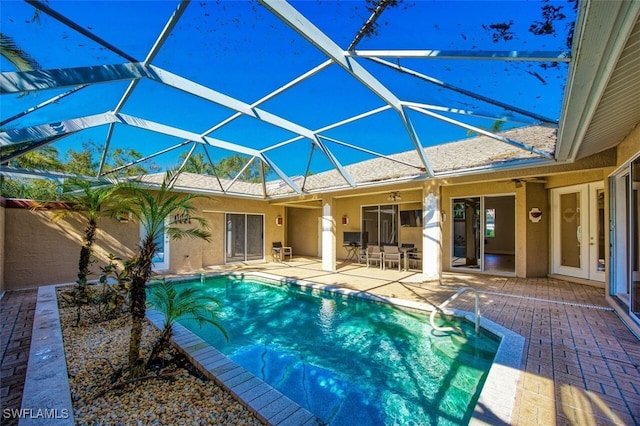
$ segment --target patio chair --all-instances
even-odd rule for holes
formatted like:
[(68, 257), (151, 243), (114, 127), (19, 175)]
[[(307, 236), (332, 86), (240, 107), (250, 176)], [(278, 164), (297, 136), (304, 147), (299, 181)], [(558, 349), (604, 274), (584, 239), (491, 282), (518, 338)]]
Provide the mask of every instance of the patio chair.
[(396, 262), (398, 266), (398, 271), (401, 271), (401, 253), (396, 245), (390, 245), (389, 246), (385, 246), (383, 256), (383, 265), (385, 269), (388, 262), (391, 265)]
[(273, 260), (281, 262), (285, 260), (288, 255), (290, 261), (292, 257), (292, 247), (283, 246), (281, 242), (272, 242), (272, 252)]
[(413, 251), (408, 253), (408, 265), (409, 269), (422, 269), (422, 253), (421, 253), (417, 251)]
[(367, 267), (369, 267), (371, 263), (377, 262), (380, 266), (381, 269), (382, 267), (382, 252), (380, 251), (380, 247), (376, 245), (372, 245), (367, 247), (366, 254), (366, 263)]

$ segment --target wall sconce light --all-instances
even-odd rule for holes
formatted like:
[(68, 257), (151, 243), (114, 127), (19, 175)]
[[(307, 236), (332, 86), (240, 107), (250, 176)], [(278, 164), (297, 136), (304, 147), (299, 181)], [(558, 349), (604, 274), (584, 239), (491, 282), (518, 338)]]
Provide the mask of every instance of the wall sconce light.
[(522, 180), (518, 179), (514, 179), (515, 187), (518, 188), (522, 188), (523, 185)]
[(277, 226), (282, 226), (283, 224), (283, 217), (280, 215), (278, 215), (275, 220)]
[(395, 191), (390, 193), (389, 192), (388, 199), (390, 201), (401, 201), (401, 196), (399, 191)]
[(347, 215), (343, 215), (342, 220), (342, 225), (348, 225), (349, 221), (349, 219)]

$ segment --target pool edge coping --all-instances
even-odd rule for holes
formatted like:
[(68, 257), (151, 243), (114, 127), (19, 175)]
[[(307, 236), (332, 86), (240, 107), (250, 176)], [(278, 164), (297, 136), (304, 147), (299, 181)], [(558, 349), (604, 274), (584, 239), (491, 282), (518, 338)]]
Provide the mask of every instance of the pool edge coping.
[[(204, 367), (208, 367), (205, 374), (231, 393), (261, 420), (269, 424), (288, 425), (319, 424), (317, 417), (295, 403), (286, 410), (298, 407), (292, 411), (279, 411), (276, 415), (262, 406), (266, 402), (284, 404), (288, 398), (258, 378), (249, 374), (270, 388), (260, 387), (250, 376), (240, 383), (232, 383), (238, 387), (230, 387), (221, 381), (209, 368), (221, 375), (230, 370), (223, 371), (225, 367), (216, 363), (216, 352), (230, 362), (235, 363), (178, 323), (173, 330), (185, 329), (171, 339), (178, 349), (183, 353), (202, 371)], [(482, 319), (482, 326), (502, 339), (474, 409), (470, 424), (495, 424), (497, 420), (510, 424), (512, 419), (525, 341), (524, 337), (488, 319)], [(25, 391), (29, 385), (33, 387), (38, 375), (51, 370), (51, 364), (37, 362), (37, 352), (42, 349), (42, 345), (55, 351), (62, 351), (64, 363), (60, 367), (58, 356), (55, 370), (59, 370), (54, 379), (55, 385), (62, 391), (55, 394), (67, 396), (53, 403), (34, 396), (27, 401), (23, 395), (22, 408), (37, 401), (38, 408), (69, 409), (69, 418), (49, 419), (43, 423), (39, 418), (37, 425), (50, 424), (73, 424), (73, 409), (71, 401), (66, 362), (57, 302), (56, 288), (66, 284), (39, 287), (29, 360), (25, 380)], [(375, 295), (361, 291), (258, 272), (239, 273), (235, 272), (210, 273), (205, 276), (240, 275), (256, 276), (320, 290), (343, 294), (430, 312), (434, 307), (423, 303)], [(160, 329), (162, 324), (157, 312), (147, 309), (147, 320)], [(475, 314), (458, 310), (444, 310), (449, 313), (475, 321)], [(175, 282), (197, 279), (197, 274), (171, 280)], [(192, 344), (187, 347), (195, 349), (193, 355), (180, 345), (179, 341)], [(20, 425), (34, 424), (28, 418), (19, 420)], [(300, 423), (302, 417), (308, 418), (304, 423)], [(282, 398), (271, 399), (279, 394)], [(205, 346), (213, 350), (207, 352)]]
[[(480, 315), (482, 327), (500, 338), (499, 346), (482, 388), (469, 423), (471, 425), (491, 425), (502, 422), (507, 425), (512, 423), (518, 384), (524, 350), (525, 338), (519, 334)], [(250, 272), (221, 272), (176, 278), (173, 282), (188, 281), (199, 278), (219, 276), (255, 276), (314, 290), (325, 291), (370, 300), (425, 312), (430, 312), (435, 308), (431, 305), (424, 303), (372, 294), (365, 291), (354, 290), (334, 285), (317, 283), (303, 279), (291, 278), (255, 271)], [(475, 313), (454, 309), (443, 309), (444, 313), (464, 318), (475, 323)]]

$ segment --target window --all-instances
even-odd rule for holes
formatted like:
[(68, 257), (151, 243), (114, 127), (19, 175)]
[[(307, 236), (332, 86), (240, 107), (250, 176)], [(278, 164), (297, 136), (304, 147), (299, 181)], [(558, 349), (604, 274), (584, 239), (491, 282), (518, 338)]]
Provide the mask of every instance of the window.
[(487, 208), (489, 209), (485, 209), (485, 236), (491, 238), (495, 237), (495, 216), (496, 210), (492, 208)]

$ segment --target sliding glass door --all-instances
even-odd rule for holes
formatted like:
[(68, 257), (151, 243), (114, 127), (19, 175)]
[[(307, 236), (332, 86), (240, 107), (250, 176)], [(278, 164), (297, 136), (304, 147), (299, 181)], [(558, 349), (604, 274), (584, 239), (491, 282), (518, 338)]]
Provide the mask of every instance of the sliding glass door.
[(366, 206), (362, 207), (362, 220), (363, 244), (374, 245), (398, 245), (399, 210), (397, 204), (386, 205)]
[(640, 214), (640, 156), (609, 178), (610, 200), (610, 219), (611, 223), (610, 234), (611, 245), (610, 272), (610, 294), (628, 306), (630, 315), (640, 323), (640, 226), (639, 222)]
[(227, 263), (238, 262), (253, 260), (260, 260), (264, 258), (264, 215), (240, 214), (228, 213), (226, 216), (226, 224), (225, 259)]
[(494, 196), (466, 197), (453, 199), (452, 204), (453, 219), (451, 264), (452, 268), (466, 268), (485, 272), (511, 274), (515, 273), (515, 195), (498, 195)]

